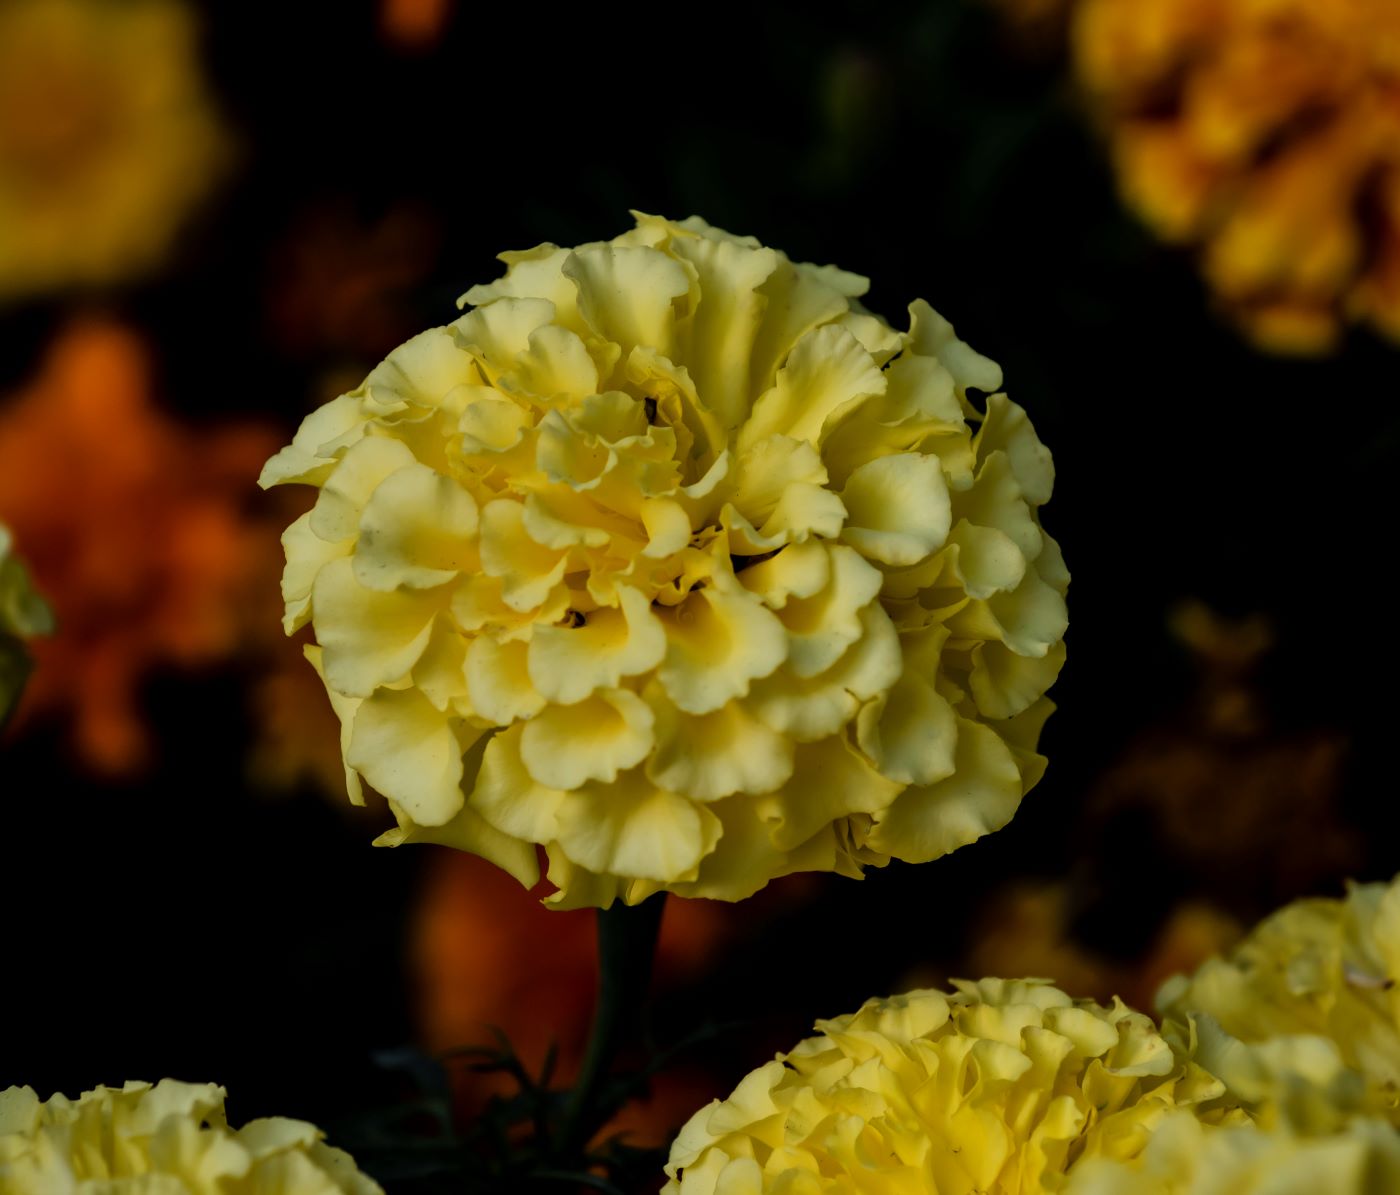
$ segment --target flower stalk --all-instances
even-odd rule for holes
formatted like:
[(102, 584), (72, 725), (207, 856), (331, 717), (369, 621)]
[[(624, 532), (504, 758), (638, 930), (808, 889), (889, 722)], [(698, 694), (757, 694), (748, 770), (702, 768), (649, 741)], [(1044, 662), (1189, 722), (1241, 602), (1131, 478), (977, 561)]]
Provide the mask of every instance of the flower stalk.
[(584, 1148), (589, 1140), (611, 1116), (625, 1096), (609, 1098), (606, 1088), (616, 1056), (641, 1027), (665, 902), (665, 893), (659, 893), (632, 907), (619, 902), (597, 912), (599, 963), (598, 995), (590, 1037), (579, 1077), (566, 1102), (562, 1126), (556, 1141), (558, 1154), (567, 1157)]

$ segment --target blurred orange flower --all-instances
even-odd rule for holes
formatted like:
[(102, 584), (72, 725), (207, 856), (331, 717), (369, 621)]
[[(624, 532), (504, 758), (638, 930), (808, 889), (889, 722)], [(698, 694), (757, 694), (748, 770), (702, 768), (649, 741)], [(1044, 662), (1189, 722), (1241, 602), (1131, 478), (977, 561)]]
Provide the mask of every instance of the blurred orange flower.
[[(511, 876), (476, 856), (435, 847), (420, 905), (412, 947), (424, 1046), (435, 1054), (468, 1044), (496, 1046), (491, 1027), (503, 1031), (528, 1072), (538, 1075), (552, 1044), (558, 1049), (554, 1086), (568, 1085), (577, 1075), (591, 1023), (598, 970), (593, 910), (556, 911), (540, 903), (543, 890), (525, 891)], [(672, 899), (666, 904), (653, 979), (656, 991), (675, 986), (700, 973), (735, 927), (733, 907), (712, 901)], [(630, 1107), (606, 1132), (628, 1131), (637, 1144), (661, 1145), (699, 1104), (715, 1095), (700, 1076), (682, 1069), (657, 1075), (650, 1100)], [(511, 1090), (509, 1079), (461, 1071), (455, 1078), (463, 1114), (474, 1115), (491, 1095)]]
[[(33, 575), (55, 609), (58, 633), (32, 645), (37, 664), (23, 712), (31, 717), (63, 711), (70, 715), (77, 753), (91, 768), (115, 774), (142, 765), (151, 746), (138, 692), (144, 676), (159, 666), (199, 666), (226, 659), (244, 634), (250, 587), (277, 553), (273, 523), (256, 521), (243, 510), (261, 462), (279, 440), (278, 430), (260, 425), (184, 428), (157, 409), (152, 397), (148, 350), (135, 334), (109, 322), (77, 322), (57, 338), (38, 377), (26, 390), (0, 405), (0, 517), (24, 544)], [(277, 635), (275, 612), (268, 610), (267, 637)]]
[(1310, 353), (1331, 349), (1347, 319), (1368, 321), (1387, 336), (1400, 340), (1400, 5), (1390, 0), (1079, 0), (1071, 21), (1077, 73), (1107, 131), (1122, 192), (1147, 222), (1167, 240), (1201, 247), (1205, 275), (1220, 304), (1260, 346), (1276, 351)]
[(452, 16), (455, 5), (454, 0), (380, 0), (380, 28), (385, 39), (403, 49), (419, 50), (431, 45), (439, 39)]
[(1190, 902), (1177, 906), (1154, 936), (1135, 944), (1139, 949), (1125, 958), (1106, 958), (1075, 939), (1071, 930), (1071, 893), (1065, 884), (1014, 886), (992, 901), (972, 937), (974, 945), (962, 967), (968, 974), (1029, 975), (1048, 978), (1071, 995), (1107, 1002), (1116, 995), (1135, 1008), (1151, 1010), (1158, 987), (1173, 974), (1192, 971), (1206, 959), (1231, 947), (1243, 934), (1243, 926), (1222, 911), (1206, 903)]
[(151, 268), (164, 256), (188, 209), (206, 194), (230, 157), (225, 137), (208, 99), (197, 58), (194, 20), (185, 5), (170, 0), (10, 0), (0, 6), (0, 300), (55, 288), (107, 284)]
[(433, 267), (443, 234), (436, 216), (424, 206), (402, 201), (374, 219), (363, 219), (347, 206), (323, 204), (300, 215), (273, 253), (265, 308), (276, 340), (297, 356), (329, 352), (347, 357), (359, 367), (331, 397), (357, 385), (364, 372), (417, 329), (417, 320), (408, 297)]

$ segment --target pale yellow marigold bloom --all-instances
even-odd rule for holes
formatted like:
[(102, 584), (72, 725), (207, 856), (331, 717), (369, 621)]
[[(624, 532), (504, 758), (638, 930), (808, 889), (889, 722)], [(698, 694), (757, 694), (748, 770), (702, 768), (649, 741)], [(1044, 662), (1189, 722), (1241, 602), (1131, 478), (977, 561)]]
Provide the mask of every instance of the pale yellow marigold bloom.
[(322, 1142), (322, 1132), (307, 1122), (282, 1118), (255, 1119), (236, 1131), (225, 1122), (223, 1088), (164, 1079), (156, 1084), (129, 1082), (122, 1088), (97, 1087), (73, 1101), (59, 1094), (44, 1102), (27, 1086), (0, 1091), (0, 1195), (383, 1195), (378, 1184), (358, 1171), (351, 1156)]
[(1243, 1119), (1221, 1101), (1223, 1085), (1171, 1047), (1148, 1018), (1115, 1001), (1111, 1007), (1071, 998), (1045, 981), (986, 979), (976, 983), (956, 980), (952, 994), (929, 990), (867, 1003), (853, 1015), (817, 1023), (818, 1034), (746, 1077), (729, 1098), (703, 1107), (681, 1131), (671, 1149), (665, 1195), (814, 1195), (818, 1192), (879, 1192), (939, 1195), (1025, 1195), (1062, 1190), (1067, 1170), (1083, 1157), (1136, 1158), (1162, 1119), (1178, 1107), (1216, 1123)]
[(1201, 247), (1206, 278), (1221, 304), (1261, 346), (1279, 351), (1316, 352), (1331, 348), (1348, 318), (1368, 321), (1391, 338), (1400, 338), (1400, 7), (1391, 0), (1078, 0), (1071, 17), (1077, 73), (1109, 134), (1121, 188), (1128, 202), (1166, 239)]
[(52, 614), (47, 604), (34, 590), (26, 567), (14, 553), (11, 532), (0, 523), (0, 727), (16, 704), (29, 669), (29, 661), (22, 642), (33, 636), (51, 633), (53, 626)]
[(1162, 1124), (1139, 1159), (1129, 1162), (1104, 1158), (1089, 1158), (1072, 1170), (1065, 1195), (1391, 1195), (1400, 1189), (1400, 1137), (1390, 1125), (1378, 1119), (1356, 1119), (1335, 1131), (1320, 1135), (1301, 1134), (1282, 1126), (1266, 1130), (1252, 1125), (1213, 1128), (1189, 1116), (1175, 1113)]
[(1400, 1126), (1400, 880), (1351, 887), (1345, 899), (1309, 899), (1290, 904), (1264, 921), (1225, 957), (1209, 960), (1191, 976), (1176, 976), (1164, 985), (1156, 1002), (1169, 1022), (1196, 1021), (1203, 1048), (1198, 1057), (1246, 1100), (1266, 1103), (1289, 1096), (1279, 1083), (1323, 1092), (1330, 1103), (1382, 1112)]
[(208, 191), (228, 159), (228, 146), (208, 98), (196, 53), (194, 21), (188, 8), (175, 0), (10, 0), (0, 6), (0, 300), (61, 287), (105, 285), (148, 270), (162, 259), (188, 210)]
[[(687, 896), (742, 899), (783, 873), (933, 859), (1006, 824), (1045, 765), (1033, 748), (1051, 704), (1043, 696), (1064, 661), (1066, 570), (1036, 511), (1050, 495), (1054, 469), (1023, 411), (998, 392), (1002, 374), (921, 300), (911, 305), (911, 330), (899, 333), (859, 306), (867, 281), (831, 267), (812, 267), (702, 223), (639, 216), (636, 228), (611, 242), (503, 254), (505, 277), (467, 292), (475, 310), (396, 349), (360, 388), (317, 410), (263, 472), (263, 485), (300, 481), (320, 487), (314, 508), (286, 531), (286, 629), (312, 622), (318, 644), (310, 652), (343, 723), (342, 742), (352, 800), (363, 779), (388, 798), (400, 825), (380, 841), (434, 840), (480, 853), (532, 885), (540, 845), (563, 905), (634, 903), (663, 888)], [(989, 392), (983, 413), (969, 391)]]

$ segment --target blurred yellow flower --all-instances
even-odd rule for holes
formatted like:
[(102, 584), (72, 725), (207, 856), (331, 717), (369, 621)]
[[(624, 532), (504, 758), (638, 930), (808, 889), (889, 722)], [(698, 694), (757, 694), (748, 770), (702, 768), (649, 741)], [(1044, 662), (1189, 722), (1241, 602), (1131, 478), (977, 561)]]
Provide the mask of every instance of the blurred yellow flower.
[(29, 660), (22, 642), (32, 636), (47, 634), (53, 630), (52, 612), (42, 598), (35, 592), (25, 565), (13, 552), (12, 534), (4, 524), (0, 522), (0, 728), (4, 724), (17, 701), (29, 670)]
[(1400, 340), (1400, 5), (1382, 0), (1078, 0), (1071, 26), (1078, 75), (1108, 131), (1122, 192), (1160, 236), (1202, 248), (1206, 279), (1223, 307), (1262, 347), (1283, 352), (1320, 352), (1332, 347), (1347, 319), (1368, 321), (1384, 334)]
[(258, 1119), (234, 1131), (225, 1120), (223, 1088), (165, 1079), (156, 1084), (129, 1082), (122, 1088), (97, 1087), (73, 1101), (59, 1094), (42, 1103), (30, 1087), (13, 1087), (0, 1092), (0, 1195), (97, 1195), (194, 1195), (197, 1191), (230, 1195), (382, 1195), (379, 1185), (358, 1171), (350, 1155), (323, 1144), (321, 1130), (306, 1122), (282, 1118)]
[(1319, 1091), (1332, 1104), (1363, 1106), (1383, 1113), (1400, 1126), (1400, 912), (1400, 881), (1352, 886), (1345, 899), (1308, 899), (1291, 904), (1260, 923), (1228, 956), (1207, 961), (1192, 976), (1173, 976), (1158, 993), (1158, 1006), (1170, 1023), (1192, 1021), (1204, 1047), (1196, 1056), (1247, 1102), (1271, 1102)]
[(953, 995), (931, 990), (866, 1003), (856, 1014), (817, 1023), (818, 1034), (746, 1077), (730, 1097), (701, 1109), (681, 1131), (671, 1149), (666, 1195), (728, 1195), (732, 1192), (926, 1192), (947, 1195), (1026, 1195), (1063, 1189), (1066, 1171), (1083, 1157), (1135, 1158), (1167, 1114), (1181, 1107), (1216, 1124), (1242, 1120), (1240, 1113), (1220, 1103), (1223, 1085), (1171, 1048), (1148, 1018), (1115, 1001), (1111, 1007), (1069, 997), (1045, 981), (986, 979), (976, 983), (956, 981)]
[(478, 852), (533, 885), (543, 846), (557, 904), (637, 903), (655, 891), (740, 900), (783, 873), (933, 859), (1006, 824), (1045, 765), (1033, 749), (1050, 704), (1043, 696), (1063, 663), (1067, 572), (1036, 511), (1050, 495), (1054, 469), (1023, 411), (998, 392), (978, 411), (968, 391), (996, 392), (1002, 375), (921, 300), (911, 305), (911, 330), (900, 334), (858, 304), (867, 282), (831, 267), (812, 267), (702, 223), (639, 216), (636, 228), (611, 242), (504, 254), (506, 276), (466, 294), (475, 311), (401, 345), (359, 388), (314, 412), (264, 471), (262, 484), (309, 483), (321, 489), (314, 508), (286, 531), (286, 630), (314, 624), (313, 660), (342, 719), (347, 781), (356, 802), (363, 779), (388, 798), (400, 826), (379, 841), (431, 840)]
[(1188, 1115), (1175, 1114), (1162, 1124), (1139, 1159), (1132, 1162), (1091, 1157), (1072, 1171), (1065, 1195), (1391, 1195), (1400, 1188), (1400, 1137), (1383, 1121), (1359, 1119), (1328, 1135), (1301, 1135), (1285, 1127), (1264, 1131), (1255, 1126), (1207, 1127)]
[(11, 0), (0, 7), (0, 301), (55, 288), (109, 284), (153, 267), (164, 256), (188, 209), (208, 191), (228, 159), (227, 147), (200, 74), (192, 15), (183, 4), (170, 0)]

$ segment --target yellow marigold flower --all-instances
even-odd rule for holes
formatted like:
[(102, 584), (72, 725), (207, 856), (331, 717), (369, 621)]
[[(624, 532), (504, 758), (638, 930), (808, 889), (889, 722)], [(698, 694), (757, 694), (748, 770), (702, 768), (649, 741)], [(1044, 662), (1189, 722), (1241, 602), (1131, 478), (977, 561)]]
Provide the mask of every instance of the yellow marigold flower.
[(1223, 306), (1261, 346), (1280, 351), (1317, 352), (1331, 347), (1348, 317), (1367, 320), (1391, 338), (1400, 338), (1400, 108), (1395, 92), (1400, 60), (1400, 8), (1389, 0), (1079, 0), (1072, 21), (1078, 73), (1107, 127), (1123, 193), (1149, 224), (1169, 240), (1201, 246), (1206, 277)]
[(979, 982), (955, 981), (953, 994), (929, 990), (867, 1003), (855, 1014), (817, 1023), (818, 1034), (746, 1077), (730, 1097), (701, 1109), (679, 1133), (670, 1154), (666, 1195), (727, 1195), (740, 1192), (926, 1192), (941, 1195), (1025, 1195), (1062, 1189), (1067, 1169), (1083, 1157), (1135, 1158), (1168, 1112), (1181, 1107), (1213, 1122), (1237, 1119), (1239, 1114), (1220, 1105), (1223, 1085), (1173, 1049), (1148, 1018), (1115, 1000), (1111, 1007), (1072, 998), (1043, 980), (985, 979)]
[(350, 1155), (323, 1144), (321, 1131), (307, 1122), (282, 1118), (257, 1119), (234, 1131), (224, 1119), (224, 1088), (165, 1079), (156, 1084), (129, 1081), (121, 1088), (98, 1087), (73, 1101), (59, 1094), (44, 1102), (27, 1086), (0, 1091), (0, 1195), (77, 1195), (93, 1191), (106, 1195), (322, 1195), (383, 1195), (377, 1183), (358, 1171)]
[(1343, 1107), (1358, 1105), (1381, 1111), (1400, 1126), (1400, 913), (1400, 881), (1352, 886), (1345, 899), (1308, 899), (1293, 903), (1263, 921), (1227, 957), (1210, 959), (1191, 976), (1175, 976), (1159, 991), (1158, 1006), (1171, 1022), (1195, 1021), (1207, 1050), (1198, 1056), (1243, 1098), (1258, 1103), (1316, 1090)]
[(229, 154), (208, 98), (197, 61), (193, 17), (183, 4), (171, 0), (12, 0), (0, 6), (0, 300), (57, 287), (108, 284), (155, 266), (166, 251), (188, 209), (207, 192)]
[(33, 589), (26, 565), (12, 552), (12, 537), (8, 528), (0, 522), (0, 727), (4, 723), (17, 701), (29, 670), (29, 661), (22, 642), (29, 637), (51, 633), (53, 627), (52, 614), (48, 606)]
[(1187, 1115), (1174, 1114), (1158, 1129), (1139, 1159), (1131, 1163), (1107, 1158), (1089, 1158), (1072, 1170), (1065, 1195), (1390, 1195), (1400, 1189), (1400, 1137), (1385, 1121), (1356, 1119), (1335, 1132), (1319, 1135), (1301, 1135), (1285, 1127), (1263, 1130), (1254, 1125), (1212, 1128)]
[(399, 347), (359, 388), (317, 410), (263, 472), (263, 485), (300, 481), (320, 487), (314, 508), (286, 531), (286, 629), (313, 622), (318, 644), (310, 653), (337, 708), (352, 800), (363, 779), (388, 798), (400, 824), (380, 841), (434, 840), (481, 853), (531, 885), (542, 845), (563, 905), (634, 903), (659, 890), (734, 901), (789, 872), (933, 859), (1006, 824), (1045, 764), (1033, 748), (1050, 705), (1043, 695), (1062, 665), (1067, 572), (1036, 511), (1050, 495), (1054, 469), (1023, 411), (998, 392), (976, 409), (968, 391), (996, 392), (1002, 376), (922, 300), (911, 305), (911, 330), (898, 333), (858, 304), (867, 282), (831, 267), (816, 268), (702, 223), (639, 216), (636, 228), (611, 242), (504, 254), (506, 276), (465, 296), (476, 309)]

